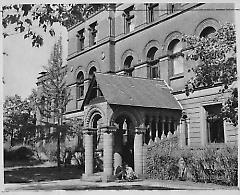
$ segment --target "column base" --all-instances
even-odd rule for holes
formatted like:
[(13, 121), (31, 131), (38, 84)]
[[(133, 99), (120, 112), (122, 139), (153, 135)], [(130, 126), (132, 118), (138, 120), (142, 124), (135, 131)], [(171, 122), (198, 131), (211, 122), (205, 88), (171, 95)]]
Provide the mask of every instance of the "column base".
[(159, 143), (160, 142), (160, 138), (159, 137), (155, 137), (155, 138), (154, 142), (157, 143)]
[(154, 144), (154, 141), (151, 139), (150, 138), (148, 145), (150, 146)]
[(102, 175), (94, 174), (83, 174), (81, 178), (81, 180), (85, 181), (98, 182), (102, 181), (101, 176)]
[(111, 182), (116, 180), (114, 179), (116, 179), (114, 175), (109, 175), (111, 176), (107, 175), (104, 175), (104, 173), (101, 177), (101, 181), (104, 182)]

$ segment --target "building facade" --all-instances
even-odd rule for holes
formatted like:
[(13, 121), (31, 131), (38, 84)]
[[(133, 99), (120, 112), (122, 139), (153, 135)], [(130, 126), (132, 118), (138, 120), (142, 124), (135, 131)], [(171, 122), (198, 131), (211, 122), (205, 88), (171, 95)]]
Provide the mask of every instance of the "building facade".
[(209, 88), (200, 88), (187, 97), (185, 93), (185, 83), (193, 76), (192, 69), (198, 62), (186, 60), (185, 55), (186, 51), (186, 44), (181, 41), (182, 34), (204, 37), (214, 32), (223, 24), (228, 22), (234, 24), (234, 4), (223, 3), (219, 4), (187, 3), (146, 3), (142, 4), (113, 4), (89, 16), (87, 20), (68, 28), (68, 64), (67, 85), (71, 92), (72, 99), (66, 107), (65, 118), (82, 118), (84, 122), (86, 175), (91, 175), (93, 171), (93, 151), (103, 151), (104, 171), (105, 175), (111, 175), (116, 167), (125, 161), (133, 167), (137, 173), (142, 174), (142, 145), (162, 139), (170, 133), (172, 134), (179, 129), (181, 130), (181, 147), (197, 147), (209, 145), (234, 144), (237, 142), (237, 128), (220, 119), (211, 119), (209, 116), (220, 111), (224, 98), (218, 93), (220, 86)]

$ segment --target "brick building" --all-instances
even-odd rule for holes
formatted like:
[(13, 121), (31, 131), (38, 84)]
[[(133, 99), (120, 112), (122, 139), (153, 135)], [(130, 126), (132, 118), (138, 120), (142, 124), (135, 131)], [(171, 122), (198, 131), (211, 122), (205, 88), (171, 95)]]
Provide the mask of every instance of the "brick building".
[(103, 151), (104, 171), (105, 175), (111, 175), (115, 167), (126, 161), (133, 167), (137, 173), (142, 174), (142, 145), (162, 139), (170, 133), (174, 134), (175, 130), (180, 130), (181, 147), (196, 147), (210, 145), (233, 144), (237, 142), (237, 128), (220, 119), (210, 120), (208, 115), (219, 112), (224, 98), (218, 94), (220, 86), (210, 88), (198, 88), (191, 96), (186, 96), (184, 90), (186, 81), (192, 76), (192, 72), (187, 71), (197, 64), (193, 61), (187, 61), (184, 56), (186, 45), (181, 40), (181, 34), (201, 36), (207, 36), (217, 30), (225, 22), (234, 23), (234, 4), (173, 3), (149, 4), (114, 4), (102, 9), (88, 17), (87, 21), (76, 24), (68, 29), (69, 40), (68, 45), (67, 82), (73, 100), (67, 105), (65, 118), (82, 118), (84, 122), (86, 175), (91, 175), (93, 171), (93, 150)]

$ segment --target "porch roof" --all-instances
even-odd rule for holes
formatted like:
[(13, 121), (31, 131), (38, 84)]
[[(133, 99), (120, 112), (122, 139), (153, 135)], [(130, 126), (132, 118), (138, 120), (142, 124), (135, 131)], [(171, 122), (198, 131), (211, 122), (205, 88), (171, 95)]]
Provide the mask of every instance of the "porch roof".
[(110, 104), (124, 105), (146, 107), (152, 107), (161, 108), (182, 110), (182, 109), (179, 103), (171, 93), (169, 88), (164, 80), (159, 80), (134, 77), (122, 76), (114, 74), (95, 73), (96, 80), (101, 90), (106, 101)]

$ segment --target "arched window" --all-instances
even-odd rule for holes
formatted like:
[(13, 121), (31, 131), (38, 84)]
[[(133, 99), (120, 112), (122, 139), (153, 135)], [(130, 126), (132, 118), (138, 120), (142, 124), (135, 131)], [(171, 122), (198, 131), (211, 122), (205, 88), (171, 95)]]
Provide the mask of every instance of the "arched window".
[(94, 66), (90, 68), (89, 73), (89, 77), (91, 80), (93, 76), (96, 71), (96, 67)]
[(151, 47), (148, 52), (147, 55), (147, 59), (150, 60), (154, 60), (155, 58), (156, 51), (159, 50), (155, 47)]
[(159, 68), (158, 63), (159, 62), (155, 60), (156, 56), (155, 55), (158, 49), (159, 48), (153, 47), (151, 47), (148, 52), (147, 54), (147, 58), (150, 68), (150, 78), (160, 78)]
[(124, 63), (125, 75), (132, 76), (132, 70), (130, 69), (132, 65), (133, 57), (132, 56), (128, 56), (125, 60)]
[(205, 28), (204, 28), (200, 34), (200, 37), (206, 37), (210, 35), (211, 34), (215, 33), (216, 31), (216, 29), (210, 26), (209, 26)]
[(78, 100), (79, 99), (83, 98), (84, 94), (84, 75), (82, 71), (80, 71), (77, 76), (77, 90), (76, 95)]
[(170, 62), (172, 66), (172, 74), (174, 75), (183, 73), (184, 69), (183, 71), (183, 61), (184, 59), (180, 52), (181, 52), (182, 48), (182, 42), (178, 39), (174, 39), (169, 45), (168, 49), (170, 56), (170, 60), (171, 58)]

